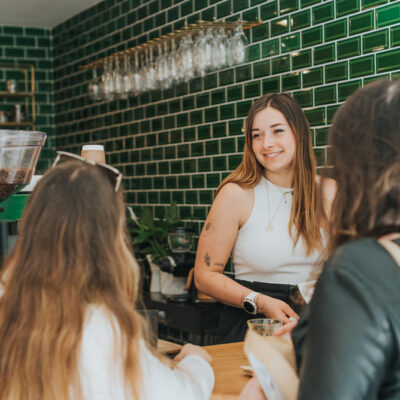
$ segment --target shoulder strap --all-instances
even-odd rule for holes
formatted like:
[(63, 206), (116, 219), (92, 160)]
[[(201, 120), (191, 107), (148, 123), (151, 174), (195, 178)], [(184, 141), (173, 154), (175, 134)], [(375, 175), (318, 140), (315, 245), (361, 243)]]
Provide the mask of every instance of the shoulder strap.
[(379, 244), (386, 249), (386, 250), (393, 258), (397, 263), (400, 268), (400, 246), (399, 246), (391, 241), (393, 240), (399, 237), (400, 237), (400, 235), (387, 235), (389, 236), (384, 236), (378, 239)]

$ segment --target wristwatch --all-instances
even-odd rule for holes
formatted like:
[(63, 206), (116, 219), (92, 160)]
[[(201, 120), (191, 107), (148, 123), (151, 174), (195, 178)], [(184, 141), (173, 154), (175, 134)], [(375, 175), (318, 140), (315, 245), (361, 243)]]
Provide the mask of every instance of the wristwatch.
[(251, 292), (245, 297), (242, 304), (243, 308), (247, 313), (255, 315), (256, 313), (257, 315), (257, 305), (255, 301), (255, 298), (261, 293), (255, 292)]

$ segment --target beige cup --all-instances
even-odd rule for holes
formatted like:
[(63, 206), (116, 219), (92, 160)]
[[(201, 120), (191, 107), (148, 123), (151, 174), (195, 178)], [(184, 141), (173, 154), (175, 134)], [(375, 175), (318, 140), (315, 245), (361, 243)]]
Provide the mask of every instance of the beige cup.
[(99, 163), (104, 163), (105, 165), (105, 155), (104, 146), (102, 145), (83, 145), (82, 147), (81, 156), (86, 159), (89, 160)]
[(274, 319), (264, 318), (260, 318), (258, 319), (252, 319), (247, 321), (248, 327), (252, 330), (258, 334), (262, 336), (272, 336), (274, 331), (278, 329), (278, 328), (282, 326), (282, 321)]

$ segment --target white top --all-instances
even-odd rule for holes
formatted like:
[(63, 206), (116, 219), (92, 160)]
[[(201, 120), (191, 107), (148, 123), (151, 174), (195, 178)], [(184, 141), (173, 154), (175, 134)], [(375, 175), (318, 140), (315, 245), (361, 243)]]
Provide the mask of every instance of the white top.
[[(102, 307), (89, 306), (86, 317), (82, 340), (82, 345), (80, 361), (80, 373), (84, 400), (133, 400), (124, 382), (123, 363), (123, 357), (115, 349), (113, 325), (115, 326), (116, 344), (120, 343), (120, 331), (116, 318), (112, 324)], [(147, 349), (143, 340), (139, 350), (142, 373), (142, 396), (140, 400), (161, 400), (192, 399), (201, 400), (210, 398), (214, 384), (214, 374), (210, 365), (199, 356), (193, 355), (186, 357), (173, 369), (161, 362)]]
[[(303, 240), (301, 236), (294, 249), (288, 229), (292, 205), (292, 189), (286, 189), (273, 184), (263, 177), (254, 189), (254, 204), (252, 212), (249, 218), (240, 230), (232, 252), (232, 260), (236, 278), (242, 280), (284, 284), (296, 284), (310, 280), (310, 273), (315, 263), (319, 261), (319, 253), (315, 252), (307, 257)], [(269, 231), (265, 228), (270, 224), (274, 227), (273, 231)], [(269, 195), (269, 214), (268, 211), (268, 193)]]

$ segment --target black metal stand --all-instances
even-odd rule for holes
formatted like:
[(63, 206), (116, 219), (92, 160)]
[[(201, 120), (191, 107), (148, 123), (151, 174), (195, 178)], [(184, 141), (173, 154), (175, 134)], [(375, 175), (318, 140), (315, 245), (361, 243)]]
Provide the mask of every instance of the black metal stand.
[(147, 309), (155, 309), (164, 311), (166, 317), (164, 321), (159, 321), (158, 334), (159, 338), (182, 344), (188, 342), (199, 345), (209, 345), (216, 344), (216, 336), (219, 319), (223, 306), (221, 303), (198, 303), (190, 301), (182, 302), (175, 302), (168, 299), (160, 293), (145, 293), (143, 296), (144, 303)]

